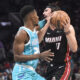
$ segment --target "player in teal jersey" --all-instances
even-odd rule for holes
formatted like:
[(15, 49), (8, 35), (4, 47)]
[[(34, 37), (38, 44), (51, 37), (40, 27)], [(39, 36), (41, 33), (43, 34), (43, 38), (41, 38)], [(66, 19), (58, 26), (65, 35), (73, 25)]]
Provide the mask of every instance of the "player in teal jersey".
[(37, 23), (38, 25), (38, 18), (36, 10), (32, 7), (32, 6), (28, 5), (22, 8), (20, 13), (21, 13), (22, 18), (24, 22), (24, 26), (20, 27), (15, 37), (14, 44), (13, 43), (14, 58), (16, 63), (13, 69), (12, 76), (12, 80), (46, 80), (38, 74), (37, 74), (35, 70), (37, 66), (39, 59), (42, 59), (46, 61), (52, 61), (52, 58), (51, 57), (55, 55), (50, 51), (51, 50), (45, 51), (40, 54), (39, 47), (39, 43), (42, 41), (43, 37), (45, 34), (50, 22), (50, 20), (48, 20), (46, 24), (43, 29), (42, 29), (38, 32), (36, 32), (35, 27)]

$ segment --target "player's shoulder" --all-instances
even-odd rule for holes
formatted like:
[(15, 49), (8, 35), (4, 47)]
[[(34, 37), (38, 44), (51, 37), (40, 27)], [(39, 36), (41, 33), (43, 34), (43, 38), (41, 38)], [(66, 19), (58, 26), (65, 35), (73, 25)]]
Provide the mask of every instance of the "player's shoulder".
[(26, 31), (22, 30), (19, 30), (15, 36), (15, 40), (20, 41), (25, 41), (27, 35)]
[(16, 35), (17, 37), (22, 36), (24, 36), (28, 33), (24, 30), (19, 30)]

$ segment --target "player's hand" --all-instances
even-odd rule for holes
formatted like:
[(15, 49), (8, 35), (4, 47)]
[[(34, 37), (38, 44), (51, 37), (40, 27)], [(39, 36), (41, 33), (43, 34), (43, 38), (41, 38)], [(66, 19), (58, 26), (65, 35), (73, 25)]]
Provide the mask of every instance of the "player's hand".
[(65, 21), (64, 22), (63, 24), (64, 32), (68, 32), (70, 27), (70, 19), (69, 19)]
[(51, 17), (52, 16), (50, 16), (45, 19), (48, 21), (50, 21)]
[(46, 19), (49, 24), (50, 22), (50, 20), (53, 14), (52, 14), (50, 15), (46, 18)]
[(54, 55), (55, 54), (50, 51), (52, 50), (49, 50), (45, 51), (40, 54), (40, 58), (48, 62), (52, 61), (53, 59), (52, 58)]

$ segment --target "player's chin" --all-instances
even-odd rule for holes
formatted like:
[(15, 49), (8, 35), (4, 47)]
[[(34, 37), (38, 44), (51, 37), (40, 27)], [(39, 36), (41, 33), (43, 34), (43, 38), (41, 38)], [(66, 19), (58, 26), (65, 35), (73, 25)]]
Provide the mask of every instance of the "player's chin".
[(45, 17), (45, 20), (48, 20), (48, 17)]
[(44, 19), (47, 19), (47, 16), (44, 16)]
[(47, 17), (44, 17), (45, 20), (47, 20)]

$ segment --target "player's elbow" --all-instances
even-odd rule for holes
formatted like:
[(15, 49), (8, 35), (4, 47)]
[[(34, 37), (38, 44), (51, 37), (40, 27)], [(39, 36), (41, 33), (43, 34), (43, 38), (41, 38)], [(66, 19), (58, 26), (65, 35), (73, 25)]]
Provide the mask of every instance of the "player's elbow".
[(18, 62), (18, 56), (16, 55), (14, 55), (14, 61), (17, 62)]

